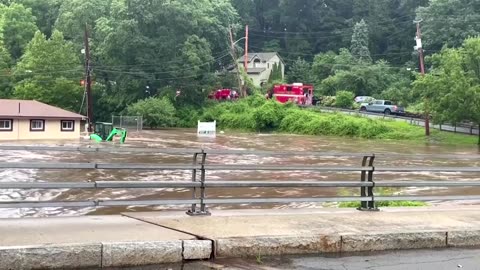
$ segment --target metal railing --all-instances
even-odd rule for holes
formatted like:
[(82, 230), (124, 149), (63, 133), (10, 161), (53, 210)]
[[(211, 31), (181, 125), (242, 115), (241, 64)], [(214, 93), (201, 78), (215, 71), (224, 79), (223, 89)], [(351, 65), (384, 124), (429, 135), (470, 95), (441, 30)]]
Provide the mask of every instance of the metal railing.
[[(0, 201), (0, 208), (82, 207), (135, 206), (179, 205), (190, 205), (187, 215), (209, 215), (207, 205), (220, 204), (251, 204), (274, 203), (315, 202), (334, 202), (359, 201), (361, 206), (357, 209), (372, 211), (377, 210), (376, 201), (398, 201), (402, 200), (421, 201), (444, 200), (480, 200), (480, 195), (458, 196), (375, 196), (375, 187), (467, 187), (480, 186), (480, 181), (441, 181), (433, 179), (420, 181), (378, 181), (374, 179), (374, 172), (455, 172), (480, 173), (480, 167), (375, 167), (374, 160), (379, 157), (386, 156), (390, 159), (407, 155), (323, 152), (287, 152), (185, 149), (163, 149), (122, 147), (116, 148), (64, 147), (32, 146), (0, 146), (1, 151), (77, 151), (89, 153), (119, 152), (128, 153), (145, 153), (185, 155), (192, 155), (192, 162), (176, 164), (102, 163), (10, 162), (0, 162), (0, 169), (53, 169), (68, 170), (73, 169), (106, 170), (191, 170), (191, 178), (185, 181), (102, 181), (80, 182), (0, 182), (0, 189), (134, 189), (189, 188), (192, 192), (191, 198), (187, 199), (127, 200), (52, 201)], [(313, 197), (300, 198), (208, 198), (207, 191), (212, 188), (253, 188), (251, 187), (272, 188), (359, 188), (360, 196)], [(346, 172), (359, 173), (359, 179), (355, 181), (278, 181), (226, 181), (208, 180), (206, 171), (300, 171), (341, 173)], [(318, 158), (346, 157), (359, 158), (359, 166), (266, 165), (208, 164), (207, 157), (212, 155), (299, 156), (309, 156)], [(480, 155), (415, 155), (415, 158), (424, 159), (442, 158), (453, 159), (461, 158), (480, 159)]]

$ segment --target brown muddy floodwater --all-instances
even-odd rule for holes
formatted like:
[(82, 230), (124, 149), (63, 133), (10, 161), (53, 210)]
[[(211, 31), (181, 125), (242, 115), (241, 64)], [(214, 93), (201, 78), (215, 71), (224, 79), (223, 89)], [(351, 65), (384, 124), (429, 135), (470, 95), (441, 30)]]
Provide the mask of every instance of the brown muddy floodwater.
[[(387, 158), (383, 156), (376, 159), (375, 166), (480, 166), (480, 158), (440, 159), (426, 159), (415, 154), (453, 154), (480, 155), (479, 147), (475, 146), (455, 146), (406, 142), (375, 141), (347, 138), (270, 134), (225, 133), (211, 139), (197, 138), (195, 130), (189, 129), (172, 129), (159, 131), (143, 131), (139, 133), (131, 133), (126, 144), (121, 147), (180, 148), (231, 149), (237, 150), (330, 151), (350, 153), (361, 152), (410, 154), (407, 156)], [(122, 181), (190, 181), (191, 171), (80, 170), (46, 170), (9, 169), (0, 171), (0, 182), (41, 182)], [(0, 190), (0, 201), (25, 200), (51, 201), (56, 200), (64, 201), (99, 200), (113, 199), (122, 200), (190, 198), (192, 192), (188, 189), (163, 188), (165, 189), (132, 189), (78, 190), (61, 189), (57, 190)], [(191, 162), (192, 157), (188, 155), (149, 154), (57, 152), (4, 151), (0, 157), (0, 162), (30, 161), (39, 162), (91, 162), (114, 163), (174, 163)], [(211, 155), (206, 158), (209, 164), (317, 165), (328, 166), (360, 166), (360, 158), (296, 156), (280, 157), (225, 155)], [(243, 171), (207, 171), (207, 180), (271, 180), (280, 181), (291, 180), (306, 181), (310, 180), (349, 181), (359, 181), (359, 173), (289, 172)], [(229, 189), (208, 189), (207, 198), (290, 197), (315, 197), (358, 194), (358, 189), (314, 188), (234, 188)], [(88, 214), (112, 214), (127, 211), (139, 211), (165, 209), (185, 210), (187, 206), (160, 206), (156, 207), (61, 208), (25, 209), (0, 209), (0, 217), (81, 215)], [(407, 173), (383, 173), (375, 172), (375, 180), (445, 180), (480, 181), (480, 175), (476, 173), (437, 173), (429, 172)], [(480, 188), (409, 188), (390, 190), (390, 195), (480, 195)], [(316, 203), (292, 203), (286, 204), (252, 205), (210, 205), (209, 209), (244, 208), (302, 208), (335, 207), (335, 203), (328, 204)], [(22, 142), (23, 145), (46, 145), (85, 146), (98, 144), (90, 141), (74, 142), (37, 142)], [(429, 204), (477, 204), (477, 201), (465, 201), (451, 202), (436, 201)], [(120, 147), (118, 144), (100, 143), (101, 147)], [(2, 144), (19, 144), (14, 142), (6, 142)]]

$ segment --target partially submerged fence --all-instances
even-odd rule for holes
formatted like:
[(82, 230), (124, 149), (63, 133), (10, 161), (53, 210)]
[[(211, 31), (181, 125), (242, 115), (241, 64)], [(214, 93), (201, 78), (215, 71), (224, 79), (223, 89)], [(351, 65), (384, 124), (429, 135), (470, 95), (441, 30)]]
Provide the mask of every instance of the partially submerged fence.
[(141, 116), (112, 116), (112, 123), (115, 127), (128, 129), (130, 131), (139, 131), (143, 130), (143, 117)]
[[(98, 170), (147, 170), (151, 171), (172, 170), (191, 170), (191, 178), (184, 181), (104, 181), (82, 182), (0, 182), (0, 189), (134, 189), (191, 188), (192, 196), (188, 199), (124, 200), (51, 201), (35, 201), (21, 200), (0, 202), (0, 208), (80, 207), (140, 206), (177, 205), (190, 205), (187, 213), (191, 215), (209, 215), (207, 205), (226, 204), (248, 204), (310, 202), (333, 202), (356, 201), (362, 202), (359, 210), (377, 210), (376, 201), (401, 201), (405, 200), (418, 201), (447, 200), (480, 200), (480, 195), (456, 196), (376, 196), (374, 188), (381, 187), (465, 187), (480, 186), (480, 181), (444, 181), (432, 179), (425, 181), (383, 181), (375, 179), (375, 172), (463, 172), (480, 173), (480, 167), (375, 167), (374, 160), (379, 157), (396, 157), (392, 154), (346, 153), (245, 151), (229, 150), (180, 149), (128, 148), (52, 147), (41, 146), (0, 146), (0, 150), (7, 151), (19, 150), (34, 151), (71, 151), (107, 153), (148, 153), (178, 155), (192, 155), (192, 161), (188, 163), (174, 164), (102, 163), (66, 163), (44, 162), (0, 162), (0, 169), (55, 169), (66, 170), (75, 169)], [(208, 190), (212, 188), (280, 188), (359, 188), (360, 196), (309, 197), (303, 198), (284, 197), (280, 198), (208, 198)], [(262, 181), (220, 181), (207, 179), (207, 171), (222, 171), (220, 170), (241, 171), (308, 171), (317, 173), (326, 172), (342, 173), (347, 172), (359, 173), (358, 181), (300, 181), (293, 179), (286, 181), (273, 181), (269, 179)], [(336, 157), (347, 157), (358, 158), (360, 166), (323, 166), (235, 164), (208, 164), (207, 157), (214, 155), (246, 155), (269, 156), (310, 156), (319, 158)], [(480, 155), (415, 155), (416, 158), (428, 159), (439, 158), (447, 159), (464, 158), (480, 159)]]

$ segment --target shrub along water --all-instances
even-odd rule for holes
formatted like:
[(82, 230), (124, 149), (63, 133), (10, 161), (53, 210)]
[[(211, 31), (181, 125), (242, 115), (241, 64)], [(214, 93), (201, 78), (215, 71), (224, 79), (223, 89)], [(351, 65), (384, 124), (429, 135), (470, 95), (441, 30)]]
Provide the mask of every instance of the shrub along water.
[[(425, 140), (423, 128), (410, 125), (408, 123), (389, 120), (365, 118), (360, 115), (356, 116), (345, 115), (340, 113), (323, 113), (307, 108), (302, 108), (290, 103), (282, 104), (272, 100), (266, 100), (262, 95), (255, 95), (233, 102), (210, 103), (202, 112), (190, 112), (181, 114), (191, 116), (197, 114), (203, 122), (216, 120), (220, 128), (262, 132), (281, 132), (294, 134), (340, 136), (344, 136), (373, 139), (416, 140)], [(431, 141), (445, 141), (451, 143), (475, 143), (475, 137), (448, 133), (432, 130)], [(188, 120), (187, 122), (195, 125), (194, 121)]]

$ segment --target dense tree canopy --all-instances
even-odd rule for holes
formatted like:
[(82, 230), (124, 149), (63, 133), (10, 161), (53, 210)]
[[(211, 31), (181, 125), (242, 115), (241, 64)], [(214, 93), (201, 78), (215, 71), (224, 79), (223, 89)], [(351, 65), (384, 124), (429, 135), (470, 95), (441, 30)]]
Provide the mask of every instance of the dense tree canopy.
[[(0, 0), (0, 97), (33, 98), (76, 111), (82, 108), (83, 87), (78, 83), (84, 78), (83, 63), (84, 31), (86, 27), (90, 37), (94, 100), (96, 120), (109, 120), (112, 114), (137, 112), (143, 107), (141, 100), (150, 106), (169, 103), (176, 108), (167, 113), (180, 112), (186, 108), (202, 108), (211, 89), (223, 87), (238, 87), (238, 78), (227, 70), (234, 65), (230, 52), (229, 29), (233, 30), (235, 40), (240, 39), (237, 44), (238, 54), (242, 54), (244, 25), (250, 25), (249, 46), (251, 52), (278, 52), (285, 64), (286, 78), (281, 77), (281, 67), (275, 66), (266, 88), (279, 81), (313, 83), (316, 95), (335, 95), (340, 91), (392, 99), (405, 105), (418, 104), (436, 87), (440, 87), (444, 94), (440, 99), (432, 96), (431, 107), (437, 121), (476, 121), (475, 113), (459, 110), (461, 102), (478, 109), (476, 87), (480, 84), (479, 61), (480, 48), (475, 38), (464, 40), (479, 35), (480, 0), (266, 0), (52, 0)], [(427, 71), (433, 73), (422, 79), (415, 78), (418, 71), (418, 55), (413, 51), (415, 31), (414, 19), (422, 19), (423, 42), (427, 57), (448, 47), (427, 61)], [(242, 73), (242, 77), (251, 93), (257, 91), (250, 80)], [(442, 114), (439, 108), (446, 108)]]

